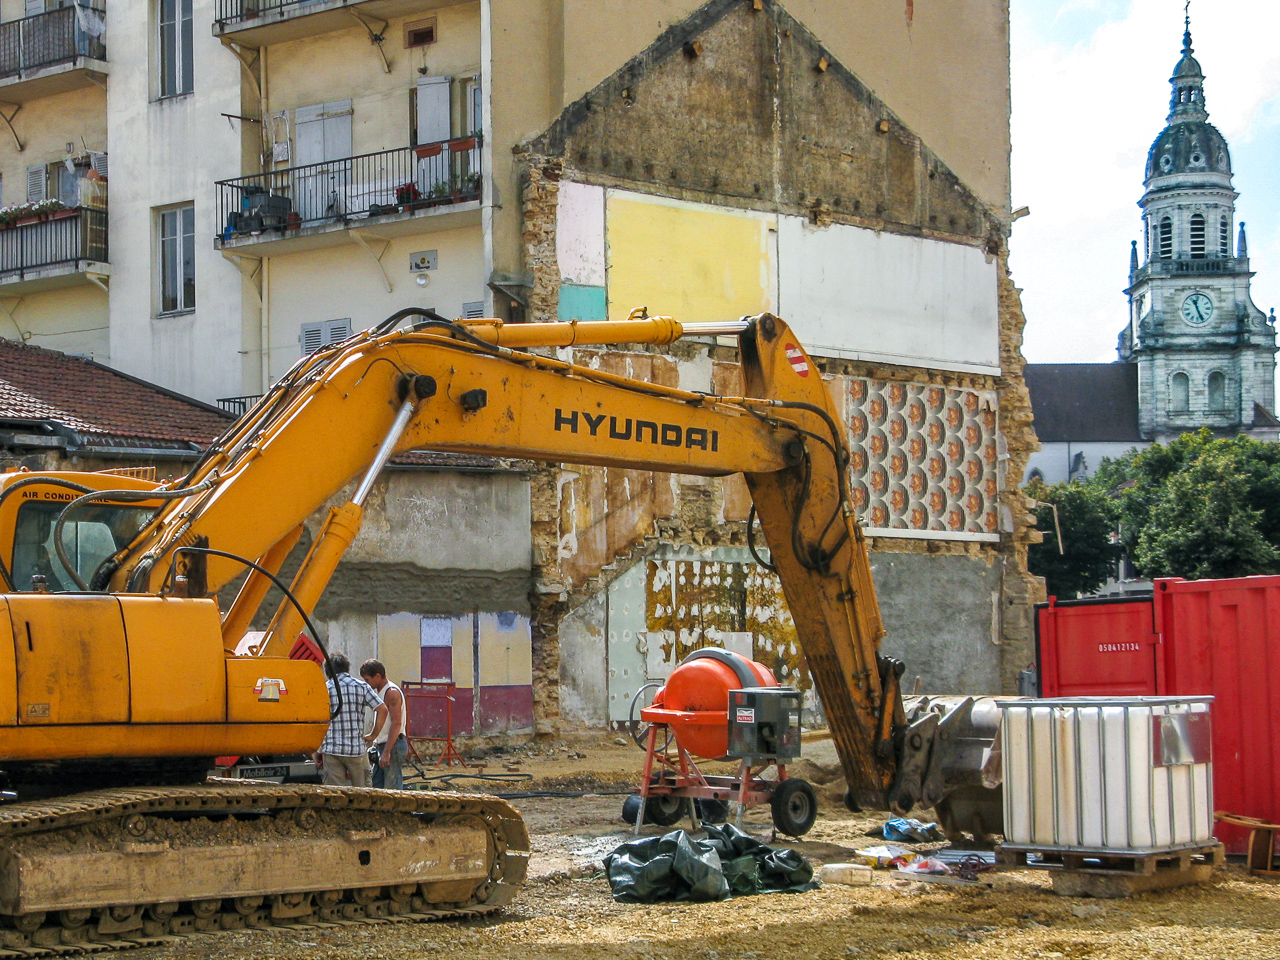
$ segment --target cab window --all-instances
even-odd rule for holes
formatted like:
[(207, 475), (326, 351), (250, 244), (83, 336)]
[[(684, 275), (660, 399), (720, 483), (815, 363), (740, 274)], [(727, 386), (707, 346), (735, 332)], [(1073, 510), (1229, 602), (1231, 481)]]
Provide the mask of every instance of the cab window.
[[(86, 582), (102, 562), (131, 540), (156, 511), (151, 507), (104, 505), (79, 508), (64, 525), (62, 533), (64, 552)], [(18, 510), (11, 570), (15, 589), (24, 592), (31, 590), (32, 576), (44, 576), (50, 591), (73, 591), (79, 589), (58, 558), (53, 541), (53, 528), (66, 503), (27, 501)]]

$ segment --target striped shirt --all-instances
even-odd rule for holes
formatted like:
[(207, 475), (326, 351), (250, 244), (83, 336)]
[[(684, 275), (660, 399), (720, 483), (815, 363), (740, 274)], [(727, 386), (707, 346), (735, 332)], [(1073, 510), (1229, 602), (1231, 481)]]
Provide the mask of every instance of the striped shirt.
[[(376, 691), (364, 681), (342, 672), (336, 679), (342, 690), (342, 708), (340, 713), (333, 718), (320, 748), (320, 753), (334, 756), (357, 757), (365, 754), (367, 749), (363, 736), (366, 708), (374, 710), (383, 703)], [(335, 681), (331, 679), (327, 682), (331, 712), (338, 707), (335, 689)]]

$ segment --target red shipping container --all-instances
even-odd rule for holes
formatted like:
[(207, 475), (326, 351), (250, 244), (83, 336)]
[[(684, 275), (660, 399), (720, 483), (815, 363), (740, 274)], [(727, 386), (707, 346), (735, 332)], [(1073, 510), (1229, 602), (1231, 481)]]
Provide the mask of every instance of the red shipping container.
[[(1280, 576), (1194, 581), (1167, 579), (1155, 581), (1153, 598), (1075, 601), (1038, 605), (1036, 625), (1040, 696), (1128, 695), (1141, 694), (1168, 696), (1213, 695), (1214, 808), (1280, 823), (1280, 661)], [(1248, 832), (1220, 824), (1215, 832), (1231, 852), (1244, 853)]]

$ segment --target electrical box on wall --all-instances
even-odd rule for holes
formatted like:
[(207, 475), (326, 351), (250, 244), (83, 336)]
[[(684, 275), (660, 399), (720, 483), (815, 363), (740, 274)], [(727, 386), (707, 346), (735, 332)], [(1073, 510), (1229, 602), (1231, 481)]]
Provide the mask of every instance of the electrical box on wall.
[(416, 252), (410, 254), (410, 268), (411, 272), (416, 272), (432, 270), (436, 269), (438, 264), (438, 257), (436, 249)]

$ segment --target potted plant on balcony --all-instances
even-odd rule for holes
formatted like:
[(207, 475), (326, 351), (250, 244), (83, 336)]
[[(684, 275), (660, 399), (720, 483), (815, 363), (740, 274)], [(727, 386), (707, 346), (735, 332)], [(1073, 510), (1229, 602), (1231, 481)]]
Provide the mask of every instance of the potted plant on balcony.
[(414, 182), (407, 182), (395, 187), (396, 202), (406, 211), (412, 209), (421, 203), (423, 198), (419, 189)]

